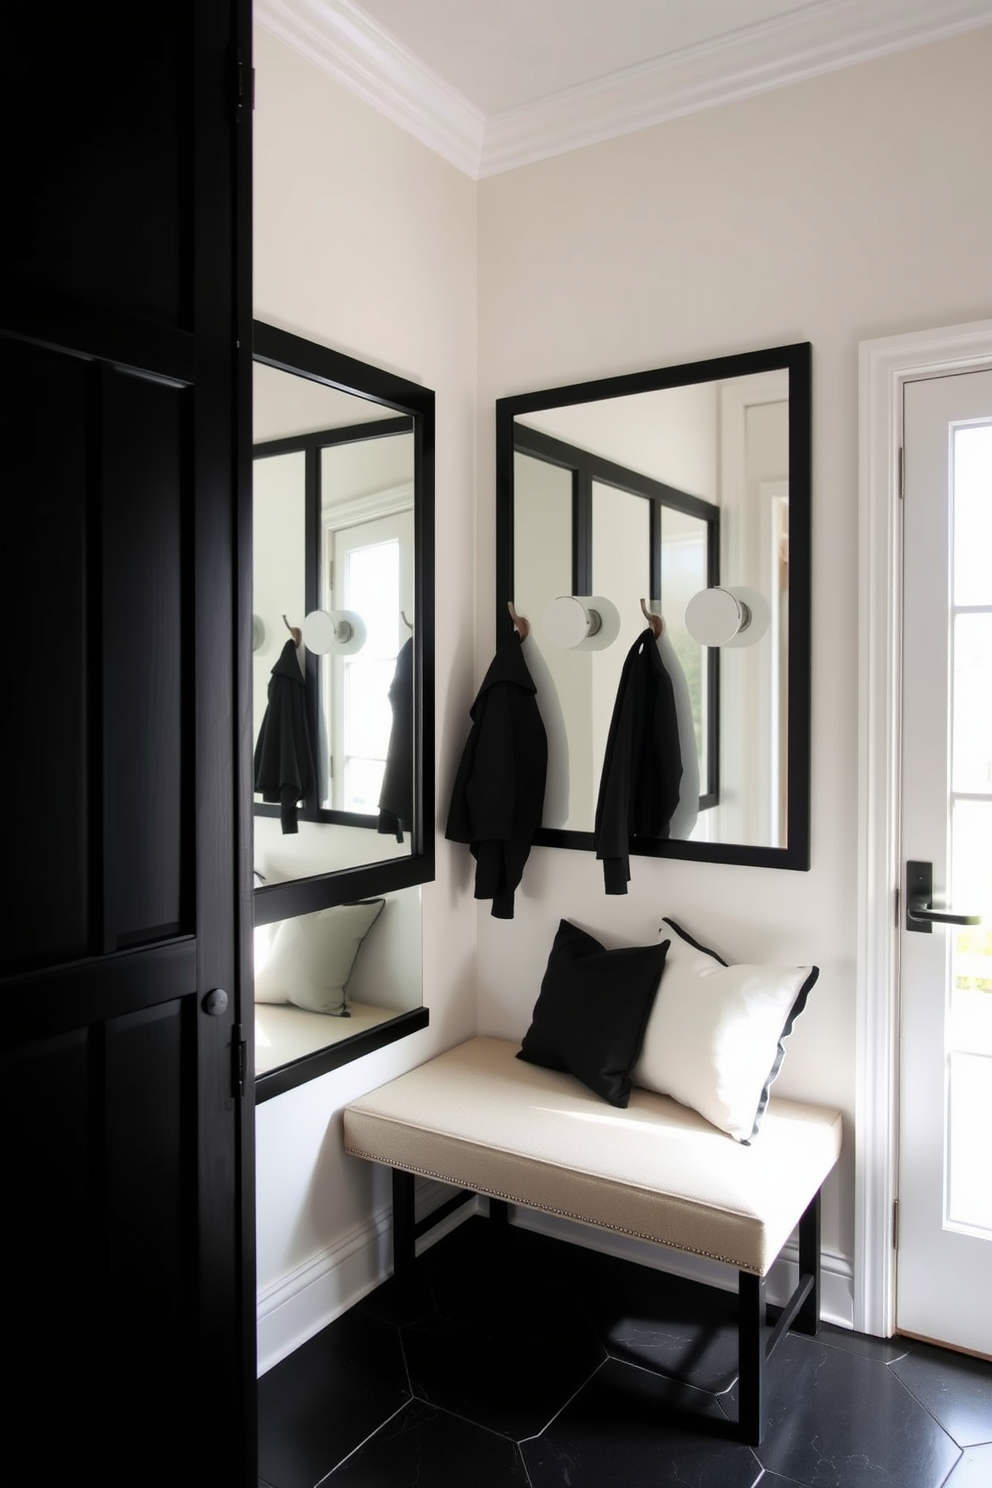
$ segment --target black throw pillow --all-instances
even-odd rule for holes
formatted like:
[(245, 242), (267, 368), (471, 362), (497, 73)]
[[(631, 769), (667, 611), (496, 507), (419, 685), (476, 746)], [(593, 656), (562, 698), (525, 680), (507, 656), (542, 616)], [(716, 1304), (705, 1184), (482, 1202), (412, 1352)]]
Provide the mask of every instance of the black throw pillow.
[(556, 935), (530, 1026), (517, 1057), (545, 1068), (568, 1072), (615, 1107), (627, 1107), (631, 1088), (631, 1071), (638, 1057), (647, 1021), (660, 981), (669, 944), (667, 940), (652, 945), (608, 950), (588, 933), (562, 919)]

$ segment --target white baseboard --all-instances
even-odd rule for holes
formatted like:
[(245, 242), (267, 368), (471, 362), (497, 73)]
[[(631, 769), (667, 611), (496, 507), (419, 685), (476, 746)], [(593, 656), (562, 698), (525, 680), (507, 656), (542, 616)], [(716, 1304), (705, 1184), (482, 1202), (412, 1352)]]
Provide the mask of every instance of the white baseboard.
[[(387, 1205), (370, 1219), (257, 1294), (256, 1311), (257, 1349), (257, 1374), (261, 1376), (363, 1298), (391, 1274), (391, 1208)], [(418, 1218), (440, 1205), (451, 1193), (451, 1189), (437, 1182), (418, 1183), (416, 1205)], [(478, 1199), (440, 1225), (430, 1236), (432, 1244), (477, 1209)]]
[[(257, 1295), (257, 1373), (262, 1375), (364, 1297), (389, 1275), (391, 1264), (391, 1209), (387, 1206), (360, 1226)], [(519, 1209), (511, 1210), (513, 1221), (527, 1229), (726, 1290), (737, 1290), (737, 1272), (728, 1266), (535, 1211)], [(821, 1264), (821, 1318), (847, 1328), (853, 1327), (853, 1274), (849, 1258), (824, 1251)], [(798, 1251), (794, 1242), (788, 1243), (769, 1274), (767, 1297), (773, 1303), (785, 1303), (794, 1288), (798, 1274)], [(452, 1192), (447, 1186), (431, 1182), (417, 1186), (417, 1218), (438, 1207)], [(485, 1206), (478, 1198), (447, 1218), (429, 1237), (430, 1245)]]

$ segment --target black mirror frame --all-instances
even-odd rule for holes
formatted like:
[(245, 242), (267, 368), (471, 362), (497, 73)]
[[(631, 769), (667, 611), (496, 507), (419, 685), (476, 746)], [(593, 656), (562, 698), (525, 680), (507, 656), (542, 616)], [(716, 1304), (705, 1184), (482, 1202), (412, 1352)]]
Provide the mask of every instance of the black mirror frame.
[[(254, 892), (254, 924), (259, 926), (430, 882), (435, 876), (435, 740), (434, 733), (435, 659), (434, 467), (435, 457), (435, 392), (399, 376), (257, 320), (253, 325), (253, 360), (373, 402), (413, 419), (415, 504), (414, 511), (414, 579), (417, 621), (414, 636), (415, 678), (419, 679), (414, 705), (414, 818), (409, 855), (256, 888)], [(429, 1012), (422, 1006), (255, 1078), (255, 1102), (270, 1098), (427, 1025)]]
[[(513, 491), (514, 419), (528, 413), (699, 383), (784, 370), (789, 372), (789, 552), (790, 556), (787, 843), (780, 848), (743, 844), (634, 839), (630, 851), (643, 856), (805, 871), (810, 868), (811, 710), (811, 343), (795, 344), (654, 369), (498, 399), (496, 407), (496, 643), (508, 637), (513, 627), (505, 605), (513, 596)], [(535, 845), (594, 851), (593, 833), (540, 827), (534, 838)]]

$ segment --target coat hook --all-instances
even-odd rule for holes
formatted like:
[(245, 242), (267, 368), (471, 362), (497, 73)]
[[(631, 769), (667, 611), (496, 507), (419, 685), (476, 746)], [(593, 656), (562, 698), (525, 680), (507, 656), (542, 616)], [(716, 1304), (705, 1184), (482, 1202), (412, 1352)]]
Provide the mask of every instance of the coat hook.
[(513, 601), (507, 601), (507, 608), (514, 626), (522, 641), (526, 640), (530, 632), (530, 624), (525, 618), (517, 614), (514, 606)]
[(664, 628), (664, 622), (662, 617), (649, 611), (645, 599), (641, 597), (640, 602), (640, 606), (642, 613), (650, 628), (654, 637), (657, 639), (662, 635)]
[(405, 626), (412, 631), (414, 628), (413, 624), (407, 617), (405, 611), (401, 610), (401, 618)]
[(287, 629), (291, 635), (297, 648), (300, 646), (302, 639), (302, 631), (300, 628), (291, 626), (285, 613), (282, 617)]

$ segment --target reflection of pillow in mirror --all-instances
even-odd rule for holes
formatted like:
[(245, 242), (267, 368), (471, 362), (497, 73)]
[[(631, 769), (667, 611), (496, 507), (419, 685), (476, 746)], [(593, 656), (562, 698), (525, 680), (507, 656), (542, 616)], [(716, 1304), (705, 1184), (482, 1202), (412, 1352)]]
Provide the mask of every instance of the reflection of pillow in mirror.
[(256, 976), (255, 1000), (261, 1002), (288, 1002), (307, 1011), (340, 1015), (345, 1011), (347, 984), (365, 936), (382, 910), (384, 901), (377, 899), (337, 906), (280, 922), (275, 928), (268, 956)]
[(727, 965), (717, 954), (702, 947), (671, 919), (664, 919), (660, 932), (671, 940), (659, 989), (648, 1022), (640, 1055), (631, 1075), (634, 1084), (672, 1097), (695, 1110), (717, 1127), (746, 1144), (755, 1135), (784, 1055), (783, 1043), (819, 974), (816, 966)]
[(273, 924), (266, 924), (254, 928), (254, 960), (255, 1002), (264, 1002), (287, 1003), (290, 998), (277, 988), (272, 990), (270, 995), (266, 995), (266, 982), (264, 971), (269, 955), (275, 930), (277, 926)]

